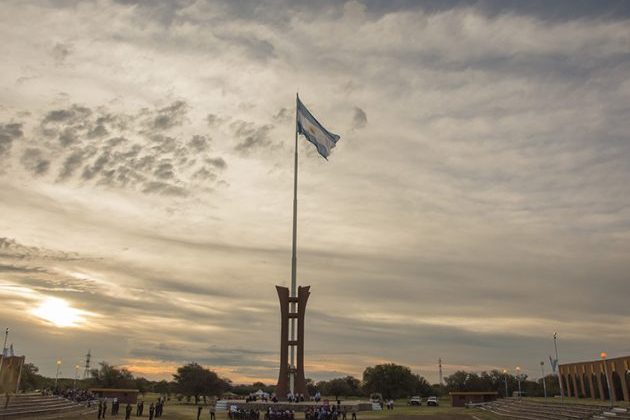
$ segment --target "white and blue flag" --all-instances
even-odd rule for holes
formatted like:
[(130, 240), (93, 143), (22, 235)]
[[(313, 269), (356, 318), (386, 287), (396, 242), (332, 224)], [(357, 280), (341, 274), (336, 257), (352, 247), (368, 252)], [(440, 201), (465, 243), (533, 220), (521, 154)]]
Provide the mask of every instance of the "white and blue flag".
[(340, 136), (332, 133), (325, 129), (300, 101), (298, 96), (297, 101), (297, 106), (296, 127), (297, 133), (305, 136), (307, 140), (315, 145), (320, 155), (327, 159), (340, 137)]

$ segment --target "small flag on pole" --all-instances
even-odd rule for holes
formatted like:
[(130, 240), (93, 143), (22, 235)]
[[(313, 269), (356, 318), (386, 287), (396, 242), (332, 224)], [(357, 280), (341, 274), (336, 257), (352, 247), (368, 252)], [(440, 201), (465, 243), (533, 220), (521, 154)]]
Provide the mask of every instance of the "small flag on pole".
[(308, 141), (315, 145), (320, 155), (326, 159), (330, 154), (332, 149), (336, 146), (336, 142), (340, 139), (340, 136), (330, 132), (321, 125), (302, 103), (298, 96), (297, 102), (296, 129), (298, 134), (304, 135)]

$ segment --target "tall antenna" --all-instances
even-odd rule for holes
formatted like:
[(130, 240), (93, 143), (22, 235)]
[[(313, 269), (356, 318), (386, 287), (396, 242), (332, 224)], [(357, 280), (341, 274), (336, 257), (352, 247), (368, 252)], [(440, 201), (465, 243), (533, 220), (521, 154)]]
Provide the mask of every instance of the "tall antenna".
[(91, 354), (91, 349), (89, 349), (87, 354), (86, 355), (85, 366), (83, 376), (84, 378), (88, 378), (90, 374), (90, 370)]
[(439, 367), (439, 382), (441, 388), (443, 385), (443, 377), (442, 366), (442, 362), (441, 358), (438, 359)]

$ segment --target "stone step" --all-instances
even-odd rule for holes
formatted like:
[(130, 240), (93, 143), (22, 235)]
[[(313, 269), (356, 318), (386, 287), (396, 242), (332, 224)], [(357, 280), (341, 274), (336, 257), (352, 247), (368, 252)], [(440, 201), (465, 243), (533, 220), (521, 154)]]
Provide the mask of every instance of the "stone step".
[(85, 410), (85, 407), (78, 405), (44, 409), (35, 408), (30, 410), (25, 410), (21, 411), (0, 413), (0, 420), (6, 420), (20, 418), (20, 419), (31, 418), (36, 418), (38, 419), (46, 417), (65, 416), (66, 414)]

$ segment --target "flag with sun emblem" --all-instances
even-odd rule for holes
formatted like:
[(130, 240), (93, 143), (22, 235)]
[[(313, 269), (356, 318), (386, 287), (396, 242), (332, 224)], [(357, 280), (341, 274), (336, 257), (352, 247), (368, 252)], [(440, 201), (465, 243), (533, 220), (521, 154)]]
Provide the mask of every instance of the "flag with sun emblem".
[(307, 140), (315, 145), (320, 155), (327, 159), (340, 137), (340, 136), (330, 132), (321, 125), (302, 103), (298, 96), (297, 101), (296, 130), (298, 134), (301, 134), (305, 136)]

